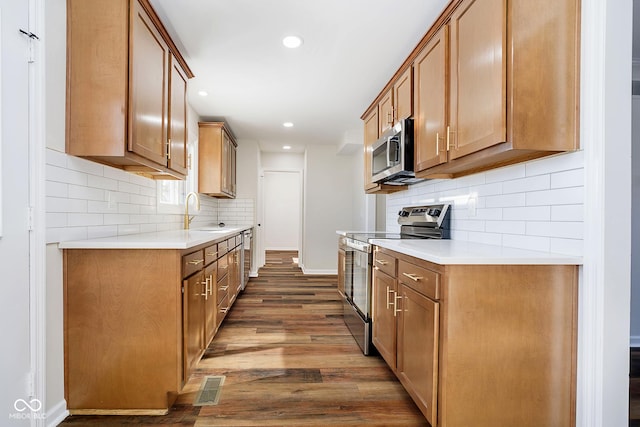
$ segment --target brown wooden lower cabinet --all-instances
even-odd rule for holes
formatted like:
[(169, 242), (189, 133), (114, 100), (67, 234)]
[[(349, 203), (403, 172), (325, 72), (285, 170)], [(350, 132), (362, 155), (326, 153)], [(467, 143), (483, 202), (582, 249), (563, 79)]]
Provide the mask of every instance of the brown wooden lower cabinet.
[(168, 249), (64, 249), (64, 325), (65, 397), (70, 414), (166, 414), (174, 402), (219, 327), (232, 302), (227, 292), (228, 274), (226, 242), (218, 244), (225, 250), (223, 256), (212, 243), (186, 250)]
[(388, 275), (376, 267), (373, 277), (373, 343), (432, 426), (452, 427), (537, 426), (575, 426), (575, 418), (577, 323), (577, 265), (438, 265), (377, 247), (373, 259), (384, 259), (387, 266), (390, 260), (397, 265), (397, 276)]

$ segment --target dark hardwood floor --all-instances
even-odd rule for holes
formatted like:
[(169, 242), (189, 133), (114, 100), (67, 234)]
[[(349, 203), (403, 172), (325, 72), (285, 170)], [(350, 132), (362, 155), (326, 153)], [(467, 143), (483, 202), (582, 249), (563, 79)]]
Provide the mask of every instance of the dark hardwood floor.
[[(130, 425), (199, 426), (226, 426), (393, 425), (412, 426), (429, 425), (382, 359), (376, 356), (364, 356), (344, 325), (341, 315), (342, 306), (336, 290), (336, 276), (305, 276), (293, 261), (296, 252), (267, 252), (267, 266), (259, 270), (259, 278), (252, 278), (230, 312), (177, 401), (167, 416), (69, 416), (62, 425), (96, 425), (103, 426)], [(204, 376), (224, 374), (225, 380), (217, 406), (192, 406)]]
[(629, 390), (629, 427), (640, 427), (640, 348), (630, 348), (630, 367)]

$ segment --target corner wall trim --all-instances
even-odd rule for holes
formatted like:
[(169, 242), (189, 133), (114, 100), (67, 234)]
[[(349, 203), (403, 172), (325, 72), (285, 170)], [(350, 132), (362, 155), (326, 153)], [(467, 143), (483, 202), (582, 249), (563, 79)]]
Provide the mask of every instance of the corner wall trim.
[(64, 399), (49, 409), (46, 414), (46, 423), (47, 427), (54, 427), (60, 424), (69, 414), (67, 407), (66, 402)]

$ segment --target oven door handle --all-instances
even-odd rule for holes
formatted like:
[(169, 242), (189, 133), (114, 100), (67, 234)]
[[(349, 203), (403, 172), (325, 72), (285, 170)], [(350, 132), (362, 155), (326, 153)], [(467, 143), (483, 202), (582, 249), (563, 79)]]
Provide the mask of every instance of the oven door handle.
[(371, 245), (367, 243), (362, 242), (358, 242), (350, 240), (347, 240), (345, 243), (346, 247), (357, 250), (361, 252), (365, 252), (367, 253), (371, 252)]

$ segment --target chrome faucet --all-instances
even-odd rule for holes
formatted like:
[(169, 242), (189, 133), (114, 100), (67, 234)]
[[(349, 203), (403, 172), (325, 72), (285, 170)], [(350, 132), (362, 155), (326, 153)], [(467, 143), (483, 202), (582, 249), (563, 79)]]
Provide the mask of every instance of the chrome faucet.
[(194, 196), (196, 200), (197, 204), (197, 209), (199, 212), (200, 208), (200, 201), (198, 193), (194, 192), (191, 192), (187, 194), (185, 201), (184, 227), (185, 231), (189, 229), (190, 224), (194, 217), (189, 217), (189, 213), (188, 208), (190, 196)]

